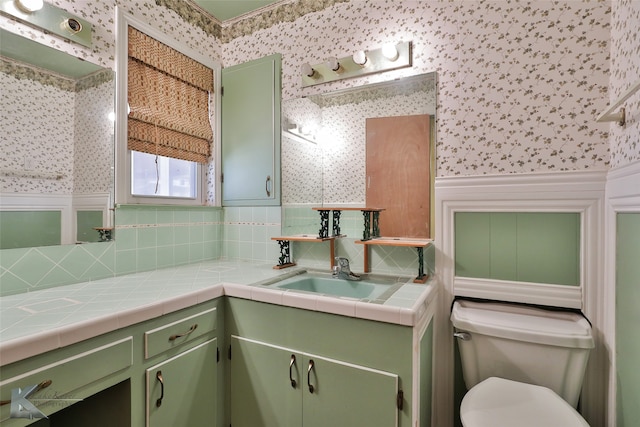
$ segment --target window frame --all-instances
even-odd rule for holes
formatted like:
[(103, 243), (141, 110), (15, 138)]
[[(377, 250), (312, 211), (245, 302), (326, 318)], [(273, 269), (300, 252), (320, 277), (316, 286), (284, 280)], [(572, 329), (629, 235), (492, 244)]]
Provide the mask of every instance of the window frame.
[[(206, 57), (153, 27), (132, 17), (120, 7), (116, 7), (116, 29), (117, 33), (116, 44), (116, 117), (114, 141), (115, 149), (115, 204), (181, 205), (186, 206), (199, 206), (206, 205), (221, 206), (221, 184), (220, 180), (221, 154), (220, 150), (221, 132), (220, 126), (221, 122), (220, 106), (221, 102), (221, 64), (216, 60)], [(127, 147), (127, 117), (128, 29), (129, 25), (157, 40), (212, 69), (214, 74), (214, 91), (212, 95), (214, 108), (214, 144), (212, 152), (213, 161), (207, 164), (196, 163), (196, 198), (161, 196), (142, 196), (132, 194), (132, 158), (131, 151)], [(214, 199), (209, 201), (207, 194), (209, 189), (207, 176), (211, 173), (215, 174), (215, 178), (210, 179), (213, 185)]]

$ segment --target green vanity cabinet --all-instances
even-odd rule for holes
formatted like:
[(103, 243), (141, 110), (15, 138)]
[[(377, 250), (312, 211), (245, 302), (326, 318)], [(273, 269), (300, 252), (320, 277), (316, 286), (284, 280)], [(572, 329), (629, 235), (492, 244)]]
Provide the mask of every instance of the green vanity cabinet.
[(224, 206), (249, 206), (280, 205), (280, 199), (281, 85), (281, 54), (276, 54), (222, 69), (221, 141), (222, 201)]
[[(55, 419), (56, 412), (73, 407), (94, 394), (125, 380), (130, 373), (132, 365), (133, 336), (129, 336), (110, 339), (96, 339), (64, 349), (48, 353), (0, 368), (0, 392), (2, 399), (0, 424), (4, 427), (22, 426), (37, 422), (39, 426), (49, 426), (49, 420), (41, 415)], [(21, 400), (13, 392), (22, 390), (24, 392), (35, 386), (34, 391)], [(129, 402), (120, 402), (127, 406)]]
[(176, 356), (151, 367), (146, 370), (146, 381), (147, 397), (146, 406), (147, 418), (147, 426), (154, 427), (173, 427), (181, 425), (190, 427), (209, 426), (215, 425), (217, 413), (217, 366), (216, 362), (217, 346), (217, 340), (213, 339), (183, 352)]
[(229, 423), (234, 427), (255, 426), (275, 427), (286, 426), (306, 427), (363, 425), (376, 427), (411, 426), (412, 410), (412, 348), (413, 328), (233, 298), (227, 298), (226, 315), (226, 335), (229, 343), (227, 403)]
[(173, 427), (182, 425), (192, 427), (219, 425), (221, 414), (218, 403), (218, 396), (222, 396), (223, 385), (222, 378), (218, 371), (221, 367), (218, 355), (219, 332), (222, 328), (222, 305), (218, 299), (162, 317), (148, 323), (143, 335), (144, 375), (144, 400), (145, 427)]
[[(249, 426), (261, 426), (298, 427), (302, 425), (302, 375), (300, 369), (301, 357), (290, 350), (273, 346), (258, 342), (250, 341), (237, 337), (231, 337), (232, 359), (230, 365), (230, 406), (231, 425), (236, 427)], [(292, 387), (288, 377), (290, 357), (299, 357), (299, 361), (291, 366), (291, 374), (296, 382), (296, 386)]]
[[(221, 426), (223, 421), (222, 404), (217, 401), (223, 398), (224, 386), (218, 347), (222, 334), (224, 305), (221, 299), (215, 299), (162, 315), (10, 364), (0, 366), (0, 395), (3, 403), (0, 407), (0, 425), (9, 427), (31, 425), (40, 427), (51, 426), (139, 427), (176, 426)], [(39, 384), (45, 382), (48, 386), (36, 392), (29, 398), (48, 418), (34, 419), (12, 418), (10, 413), (12, 390)], [(158, 372), (162, 374), (163, 386), (159, 383)], [(161, 396), (162, 400), (158, 407), (157, 402)]]
[(231, 340), (232, 355), (231, 364), (231, 425), (237, 427), (261, 426), (286, 427), (312, 427), (365, 425), (372, 427), (389, 427), (397, 425), (398, 410), (396, 404), (398, 389), (398, 376), (393, 374), (294, 350), (233, 336)]

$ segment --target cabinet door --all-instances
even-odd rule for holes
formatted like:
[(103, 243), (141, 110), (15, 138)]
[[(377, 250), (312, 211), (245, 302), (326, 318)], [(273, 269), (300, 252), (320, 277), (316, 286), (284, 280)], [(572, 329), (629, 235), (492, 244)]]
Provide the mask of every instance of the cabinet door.
[[(231, 343), (232, 350), (230, 383), (231, 395), (231, 426), (236, 427), (302, 427), (302, 396), (301, 392), (302, 382), (301, 370), (302, 356), (289, 350), (236, 336), (231, 336)], [(295, 380), (295, 386), (292, 385), (291, 379)], [(292, 356), (296, 359), (291, 365)]]
[(281, 129), (280, 111), (281, 107), (281, 54), (276, 54), (267, 57), (230, 67), (222, 70), (222, 82), (223, 90), (221, 111), (222, 155), (222, 191), (223, 205), (230, 206), (280, 205), (280, 151)]
[[(355, 426), (380, 427), (398, 426), (397, 394), (398, 390), (398, 376), (390, 373), (371, 369), (361, 366), (323, 358), (307, 354), (305, 358), (304, 372), (305, 378), (303, 397), (303, 427), (351, 427)], [(313, 392), (310, 391), (309, 384), (313, 387)]]
[(184, 426), (194, 427), (215, 425), (217, 412), (217, 339), (212, 339), (146, 370), (147, 400), (147, 427), (166, 427)]
[(430, 127), (431, 117), (427, 115), (370, 118), (366, 119), (366, 170), (367, 178), (366, 205), (386, 209), (380, 214), (379, 223), (381, 234), (385, 236), (416, 238), (428, 238), (433, 236), (430, 230), (430, 183), (431, 179), (430, 164)]
[[(232, 335), (231, 377), (231, 426), (236, 427), (327, 427), (351, 427), (355, 426), (380, 427), (397, 426), (398, 412), (397, 406), (398, 376), (393, 374), (356, 365), (328, 359)], [(295, 388), (291, 383), (292, 378), (295, 382)]]

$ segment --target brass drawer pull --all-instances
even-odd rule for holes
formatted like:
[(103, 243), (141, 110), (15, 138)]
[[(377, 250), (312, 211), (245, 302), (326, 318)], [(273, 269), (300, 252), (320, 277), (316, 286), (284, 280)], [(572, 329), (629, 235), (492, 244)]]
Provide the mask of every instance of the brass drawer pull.
[(159, 371), (156, 373), (156, 377), (159, 382), (160, 382), (161, 386), (161, 396), (157, 399), (156, 404), (157, 407), (160, 407), (162, 403), (162, 401), (164, 397), (164, 382), (161, 371)]
[(172, 335), (169, 337), (169, 341), (173, 341), (177, 339), (188, 335), (195, 331), (198, 326), (198, 324), (196, 323), (191, 326), (188, 331), (181, 333)]
[(295, 378), (294, 380), (292, 374), (293, 366), (294, 366), (296, 362), (296, 358), (294, 354), (291, 355), (291, 356), (289, 368), (289, 378), (291, 386), (295, 389), (297, 384)]
[(314, 387), (312, 383), (311, 385), (311, 381), (310, 379), (311, 373), (314, 368), (314, 362), (315, 361), (311, 360), (309, 362), (307, 374), (307, 380), (309, 391), (310, 393), (314, 393), (315, 388)]

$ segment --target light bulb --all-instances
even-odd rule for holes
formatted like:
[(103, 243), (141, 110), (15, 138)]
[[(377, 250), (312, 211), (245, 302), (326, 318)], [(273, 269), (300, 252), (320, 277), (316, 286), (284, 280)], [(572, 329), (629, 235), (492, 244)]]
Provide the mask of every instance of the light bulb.
[(386, 58), (391, 61), (394, 61), (398, 59), (399, 55), (398, 51), (395, 45), (396, 44), (387, 44), (382, 47), (382, 55)]
[(331, 57), (327, 59), (326, 64), (328, 68), (335, 72), (338, 72), (340, 69), (340, 64), (337, 58), (335, 57)]
[(362, 67), (364, 67), (366, 64), (368, 60), (365, 51), (361, 50), (355, 52), (352, 56), (354, 63)]
[(308, 63), (303, 63), (301, 67), (301, 70), (304, 76), (311, 77), (315, 77), (313, 76), (317, 73), (316, 72)]
[(16, 4), (18, 8), (24, 12), (31, 13), (39, 10), (43, 8), (44, 4), (43, 0), (16, 0)]

